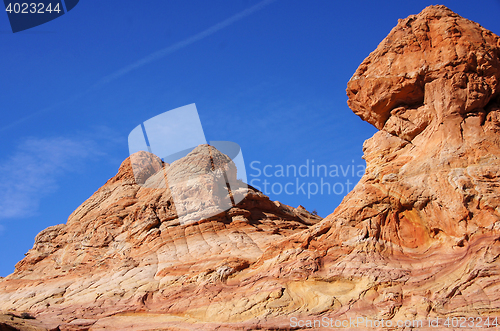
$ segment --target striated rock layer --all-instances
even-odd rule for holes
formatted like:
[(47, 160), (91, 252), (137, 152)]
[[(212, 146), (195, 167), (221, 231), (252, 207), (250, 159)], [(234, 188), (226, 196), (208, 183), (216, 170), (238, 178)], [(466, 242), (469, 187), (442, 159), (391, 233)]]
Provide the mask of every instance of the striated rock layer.
[[(348, 83), (349, 105), (354, 112), (380, 130), (362, 146), (367, 168), (364, 176), (333, 214), (320, 222), (301, 208), (296, 209), (273, 202), (253, 189), (242, 203), (217, 217), (193, 224), (179, 224), (165, 191), (142, 188), (134, 183), (128, 160), (124, 162), (118, 174), (73, 213), (66, 224), (48, 228), (37, 236), (34, 247), (16, 267), (16, 271), (0, 283), (0, 309), (29, 312), (50, 327), (60, 326), (60, 330), (210, 330), (299, 329), (289, 318), (346, 320), (350, 318), (367, 320), (422, 321), (422, 330), (427, 329), (429, 321), (438, 318), (442, 328), (447, 316), (482, 319), (500, 317), (500, 92), (500, 38), (477, 24), (459, 16), (443, 6), (432, 6), (401, 21), (363, 62)], [(360, 324), (357, 329), (367, 330), (366, 324)]]
[[(243, 184), (246, 197), (234, 207), (197, 222), (182, 222), (172, 195), (173, 190), (178, 196), (187, 195), (183, 202), (183, 219), (201, 213), (198, 204), (202, 201), (206, 210), (219, 206), (221, 197), (220, 176), (208, 176), (213, 165), (217, 170), (226, 167), (225, 178), (232, 183), (231, 196), (235, 199), (241, 192), (236, 187), (236, 169), (227, 157), (212, 147), (202, 145), (180, 160), (164, 165), (169, 181), (177, 184), (166, 189), (163, 168), (151, 169), (149, 160), (157, 157), (145, 152), (140, 152), (125, 160), (116, 175), (73, 212), (66, 223), (47, 228), (36, 236), (34, 246), (16, 266), (15, 272), (0, 283), (0, 310), (15, 312), (28, 312), (44, 323), (48, 329), (79, 330), (115, 327), (119, 330), (130, 328), (140, 330), (136, 323), (145, 323), (146, 329), (150, 327), (149, 322), (136, 322), (149, 313), (169, 312), (168, 317), (153, 319), (159, 323), (177, 321), (184, 308), (201, 309), (211, 303), (222, 288), (228, 288), (228, 279), (257, 261), (269, 245), (320, 222), (321, 218), (308, 212), (303, 207), (293, 208), (271, 200), (260, 192)], [(145, 165), (137, 168), (149, 173), (140, 175), (148, 185), (137, 185), (131, 162)], [(259, 295), (260, 288), (250, 284), (246, 290)], [(190, 184), (189, 179), (197, 176), (198, 180)], [(129, 324), (127, 316), (133, 316), (134, 321)], [(230, 295), (242, 295), (236, 292)]]

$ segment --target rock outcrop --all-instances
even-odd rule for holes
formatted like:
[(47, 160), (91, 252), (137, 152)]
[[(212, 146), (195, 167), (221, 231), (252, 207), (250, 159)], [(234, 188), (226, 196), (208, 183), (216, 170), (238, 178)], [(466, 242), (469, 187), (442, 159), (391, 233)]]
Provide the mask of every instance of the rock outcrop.
[[(281, 240), (319, 222), (321, 218), (308, 212), (303, 207), (293, 208), (271, 200), (260, 192), (243, 184), (236, 185), (236, 170), (229, 158), (207, 144), (196, 148), (185, 157), (170, 164), (164, 164), (155, 156), (146, 152), (135, 154), (123, 162), (117, 174), (73, 212), (66, 223), (47, 228), (36, 236), (34, 246), (16, 266), (15, 272), (0, 283), (0, 310), (18, 313), (28, 311), (42, 321), (48, 329), (59, 327), (62, 331), (115, 326), (120, 330), (130, 328), (113, 320), (117, 315), (125, 323), (132, 312), (139, 320), (151, 312), (172, 311), (167, 320), (177, 320), (177, 313), (188, 307), (195, 310), (210, 304), (218, 288), (227, 287), (228, 279), (257, 261), (270, 244)], [(237, 201), (239, 195), (245, 194), (244, 200), (225, 211), (216, 210), (225, 196), (218, 184), (222, 178), (222, 183), (231, 182), (231, 197)], [(171, 192), (184, 197), (182, 218)], [(194, 222), (202, 211), (200, 202), (204, 203), (205, 210), (215, 211), (210, 217)], [(134, 177), (133, 165), (142, 171)], [(227, 170), (223, 172), (212, 172), (212, 168)], [(170, 184), (164, 184), (167, 176)]]
[(340, 306), (326, 315), (341, 319), (360, 316), (373, 319), (418, 320), (427, 321), (432, 318), (461, 317), (487, 318), (500, 316), (500, 75), (500, 38), (477, 24), (459, 16), (444, 6), (430, 6), (420, 13), (402, 20), (363, 62), (348, 83), (349, 105), (354, 112), (381, 130), (364, 143), (363, 149), (367, 167), (365, 175), (334, 212), (318, 225), (281, 243), (267, 258), (296, 249), (312, 259), (319, 257), (321, 268), (307, 277), (319, 277), (331, 287), (337, 282), (352, 284), (352, 288), (335, 297)]
[(477, 24), (459, 16), (443, 6), (432, 6), (400, 22), (361, 65), (348, 83), (349, 106), (358, 115), (380, 130), (363, 145), (366, 173), (333, 214), (321, 221), (301, 208), (295, 209), (270, 200), (253, 188), (240, 204), (212, 218), (180, 225), (168, 191), (135, 185), (129, 159), (125, 161), (116, 175), (70, 216), (67, 224), (48, 228), (37, 236), (34, 247), (16, 267), (16, 272), (0, 282), (0, 309), (28, 312), (51, 328), (59, 325), (60, 330), (150, 330), (154, 329), (197, 330), (312, 329), (306, 321), (359, 321), (358, 330), (370, 329), (368, 321), (390, 321), (398, 330), (397, 321), (409, 321), (424, 331), (437, 317), (443, 330), (446, 318), (461, 317), (500, 323), (500, 38)]

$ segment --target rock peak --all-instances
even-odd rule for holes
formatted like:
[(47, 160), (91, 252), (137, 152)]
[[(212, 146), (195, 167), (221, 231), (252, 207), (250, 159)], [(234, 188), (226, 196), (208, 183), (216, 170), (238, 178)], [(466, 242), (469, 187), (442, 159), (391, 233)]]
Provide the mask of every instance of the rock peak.
[[(455, 17), (459, 17), (459, 15), (454, 12), (446, 6), (444, 5), (430, 5), (422, 10), (420, 14), (417, 14), (423, 16), (434, 17), (438, 18), (446, 16)], [(416, 15), (411, 15), (408, 17), (413, 17), (418, 16)]]
[(500, 76), (500, 44), (499, 37), (478, 24), (459, 16), (444, 6), (429, 6), (420, 13), (398, 21), (397, 25), (369, 56), (361, 64), (349, 82), (347, 90), (349, 107), (359, 116), (379, 129), (383, 128), (394, 113), (406, 113), (408, 109), (419, 109), (417, 114), (407, 114), (411, 128), (402, 130), (411, 131), (410, 139), (434, 120), (441, 122), (450, 116), (468, 113), (484, 107), (492, 100), (498, 96)]

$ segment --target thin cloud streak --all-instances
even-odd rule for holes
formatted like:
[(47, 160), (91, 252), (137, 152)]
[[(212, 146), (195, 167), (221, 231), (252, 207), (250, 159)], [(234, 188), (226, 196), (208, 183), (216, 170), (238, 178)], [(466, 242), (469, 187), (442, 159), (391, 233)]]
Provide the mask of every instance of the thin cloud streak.
[(70, 98), (35, 112), (7, 125), (0, 128), (0, 132), (3, 132), (34, 117), (76, 100), (89, 93), (123, 76), (148, 64), (182, 49), (215, 33), (254, 13), (262, 9), (277, 0), (265, 0), (253, 6), (244, 10), (225, 20), (197, 34), (175, 44), (157, 51), (111, 74), (106, 76), (86, 90), (75, 95)]
[(213, 34), (258, 11), (277, 0), (265, 0), (257, 4), (240, 12), (229, 18), (199, 33), (173, 45), (160, 50), (153, 53), (136, 62), (121, 69), (112, 74), (105, 77), (90, 88), (87, 92), (106, 84), (132, 71), (142, 67), (152, 62), (160, 59), (179, 50), (184, 48)]
[(99, 154), (95, 142), (88, 140), (71, 139), (62, 137), (37, 139), (33, 138), (23, 141), (11, 157), (0, 163), (0, 219), (9, 219), (33, 216), (37, 213), (40, 201), (43, 197), (58, 189), (57, 180), (62, 174), (73, 171), (75, 166), (85, 159)]

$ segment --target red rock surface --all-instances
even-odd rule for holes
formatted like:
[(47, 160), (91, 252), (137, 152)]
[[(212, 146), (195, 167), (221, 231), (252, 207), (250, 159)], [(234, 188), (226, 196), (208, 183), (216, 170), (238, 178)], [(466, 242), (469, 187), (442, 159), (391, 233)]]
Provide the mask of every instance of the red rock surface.
[[(422, 329), (445, 329), (442, 323), (448, 317), (500, 318), (500, 97), (500, 37), (442, 6), (432, 6), (401, 21), (360, 66), (348, 84), (349, 106), (361, 117), (381, 130), (365, 142), (363, 149), (367, 166), (366, 173), (333, 214), (320, 222), (305, 211), (273, 202), (253, 189), (242, 204), (212, 219), (192, 224), (178, 224), (168, 192), (135, 185), (128, 160), (124, 162), (118, 174), (73, 213), (66, 224), (49, 228), (38, 234), (34, 247), (17, 266), (15, 273), (0, 282), (0, 309), (29, 312), (48, 325), (60, 325), (61, 330), (213, 330), (290, 329), (290, 318), (346, 320), (350, 318), (423, 321)], [(441, 328), (428, 328), (428, 320), (441, 320)], [(370, 329), (362, 324), (358, 330)]]
[[(91, 326), (96, 329), (118, 325), (116, 330), (131, 329), (126, 325), (129, 315), (139, 320), (149, 313), (170, 312), (166, 318), (154, 318), (164, 324), (176, 321), (179, 312), (186, 308), (193, 310), (207, 305), (221, 288), (227, 287), (228, 279), (257, 261), (269, 245), (301, 231), (320, 221), (320, 217), (311, 214), (303, 208), (293, 208), (271, 200), (260, 192), (241, 184), (246, 196), (237, 206), (197, 222), (192, 221), (192, 215), (201, 213), (198, 203), (202, 200), (207, 209), (214, 207), (223, 195), (217, 193), (217, 183), (221, 174), (209, 175), (213, 163), (216, 169), (226, 168), (225, 174), (235, 200), (241, 192), (236, 186), (236, 169), (227, 157), (211, 147), (203, 144), (183, 158), (169, 165), (148, 161), (157, 158), (145, 152), (133, 155), (123, 162), (117, 174), (73, 212), (66, 223), (47, 228), (36, 236), (34, 246), (16, 266), (15, 272), (0, 283), (0, 310), (22, 312), (28, 311), (49, 328), (58, 327), (62, 330), (83, 330)], [(191, 222), (184, 222), (178, 215), (171, 191), (176, 191), (179, 196), (186, 194), (183, 205), (188, 211), (182, 214)], [(140, 174), (143, 186), (137, 184), (131, 163), (144, 165)], [(164, 180), (166, 176), (174, 185), (167, 190)], [(188, 180), (194, 176), (198, 180), (194, 183)], [(116, 316), (120, 316), (120, 322), (115, 321)], [(156, 169), (150, 166), (158, 163)], [(254, 288), (250, 291), (260, 292)]]

